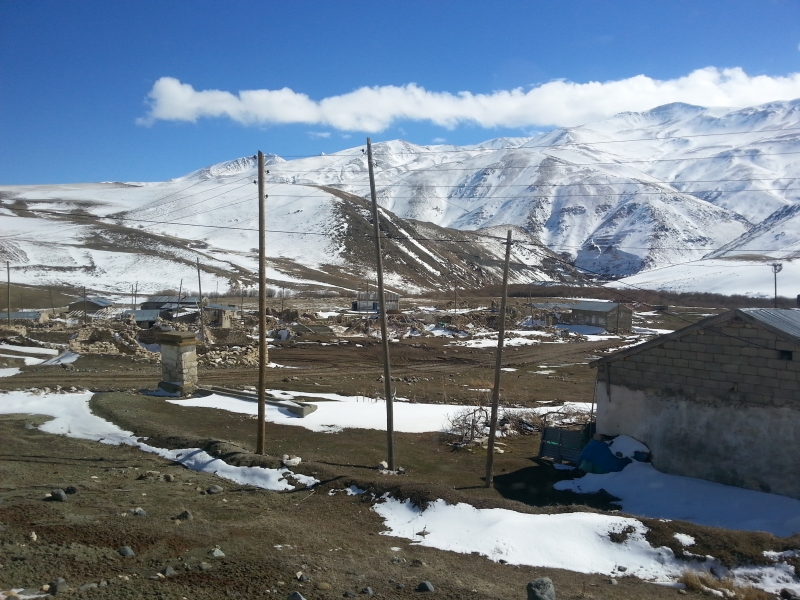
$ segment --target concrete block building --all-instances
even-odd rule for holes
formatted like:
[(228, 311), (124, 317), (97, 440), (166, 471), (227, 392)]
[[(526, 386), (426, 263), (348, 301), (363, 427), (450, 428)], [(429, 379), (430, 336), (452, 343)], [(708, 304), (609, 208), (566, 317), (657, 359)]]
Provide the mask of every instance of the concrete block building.
[(557, 324), (585, 325), (603, 328), (612, 333), (631, 333), (633, 310), (624, 304), (619, 303), (600, 301), (566, 301), (555, 303), (532, 303), (532, 308), (545, 312), (545, 320), (548, 321), (547, 317), (552, 315), (552, 320)]
[(682, 329), (591, 362), (598, 370), (596, 382), (597, 432), (606, 435), (627, 434), (650, 447), (654, 466), (664, 472), (800, 498), (800, 371), (800, 309), (736, 309), (703, 320)]
[[(360, 291), (352, 305), (352, 310), (360, 312), (378, 312), (380, 309), (379, 295), (377, 291), (373, 292), (362, 292)], [(385, 306), (387, 311), (395, 311), (399, 310), (399, 294), (390, 292), (384, 292), (384, 296)]]

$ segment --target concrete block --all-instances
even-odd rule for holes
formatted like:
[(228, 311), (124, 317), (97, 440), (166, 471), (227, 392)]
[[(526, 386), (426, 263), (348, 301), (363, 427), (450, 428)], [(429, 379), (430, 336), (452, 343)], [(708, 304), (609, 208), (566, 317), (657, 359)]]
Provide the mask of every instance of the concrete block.
[(758, 336), (758, 333), (756, 329), (749, 325), (748, 325), (740, 329), (739, 336), (746, 338), (753, 338)]
[(777, 378), (780, 380), (796, 382), (797, 380), (797, 374), (793, 372), (786, 370), (783, 371), (779, 370), (777, 372)]
[(786, 366), (788, 361), (778, 359), (774, 358), (767, 361), (767, 367), (777, 370), (787, 370)]
[(773, 380), (777, 378), (777, 371), (774, 369), (766, 367), (758, 367), (758, 375), (762, 377), (762, 378), (773, 379)]
[(701, 343), (690, 343), (689, 346), (690, 351), (697, 352), (705, 352), (706, 350), (706, 345)]
[(666, 349), (665, 352), (665, 356), (674, 359), (680, 359), (681, 355), (680, 351), (673, 349)]
[(739, 365), (735, 364), (728, 363), (726, 364), (722, 364), (721, 367), (722, 374), (739, 373)]

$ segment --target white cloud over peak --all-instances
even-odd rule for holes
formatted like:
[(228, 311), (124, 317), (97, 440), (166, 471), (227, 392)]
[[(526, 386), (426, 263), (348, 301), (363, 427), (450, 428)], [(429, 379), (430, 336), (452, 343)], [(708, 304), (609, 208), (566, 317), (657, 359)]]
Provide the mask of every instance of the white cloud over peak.
[(157, 80), (148, 94), (149, 112), (136, 123), (148, 126), (159, 120), (195, 122), (202, 118), (228, 118), (244, 125), (299, 124), (328, 127), (342, 131), (380, 132), (398, 121), (424, 121), (450, 129), (462, 124), (471, 124), (486, 128), (499, 127), (572, 126), (606, 118), (623, 111), (641, 111), (672, 102), (682, 102), (704, 106), (741, 107), (800, 97), (800, 72), (783, 76), (749, 75), (740, 68), (720, 69), (707, 66), (675, 79), (659, 80), (642, 75), (614, 81), (578, 83), (562, 80), (551, 81), (528, 89), (499, 90), (486, 94), (464, 91), (456, 93), (429, 91), (417, 85), (363, 87), (348, 93), (316, 100), (287, 88), (275, 90), (245, 90), (234, 93), (218, 90), (195, 90), (193, 86), (171, 77), (163, 77)]

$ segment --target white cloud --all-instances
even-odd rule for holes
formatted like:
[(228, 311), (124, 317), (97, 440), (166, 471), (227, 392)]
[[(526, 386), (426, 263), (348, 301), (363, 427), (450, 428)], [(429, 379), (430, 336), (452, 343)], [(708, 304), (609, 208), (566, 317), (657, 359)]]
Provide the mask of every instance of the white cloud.
[(380, 132), (401, 120), (425, 121), (450, 129), (465, 123), (487, 128), (500, 127), (572, 126), (608, 117), (623, 111), (638, 111), (673, 102), (683, 102), (705, 106), (736, 107), (750, 106), (776, 100), (788, 100), (800, 97), (800, 72), (782, 76), (750, 76), (740, 68), (722, 69), (707, 67), (672, 80), (658, 80), (642, 75), (615, 81), (579, 83), (562, 80), (552, 81), (528, 89), (499, 90), (488, 94), (433, 92), (416, 85), (363, 87), (348, 93), (316, 100), (287, 88), (276, 90), (244, 90), (236, 94), (218, 90), (196, 90), (190, 85), (170, 77), (163, 77), (156, 81), (148, 95), (150, 110), (138, 123), (148, 126), (158, 120), (195, 122), (200, 118), (225, 117), (245, 125), (280, 124), (302, 124), (329, 127), (342, 131)]
[(325, 132), (309, 131), (308, 134), (311, 138), (322, 138), (326, 139), (331, 137), (331, 132)]
[(447, 141), (446, 138), (438, 137), (437, 137), (432, 140), (433, 145), (434, 144), (442, 144), (446, 142)]

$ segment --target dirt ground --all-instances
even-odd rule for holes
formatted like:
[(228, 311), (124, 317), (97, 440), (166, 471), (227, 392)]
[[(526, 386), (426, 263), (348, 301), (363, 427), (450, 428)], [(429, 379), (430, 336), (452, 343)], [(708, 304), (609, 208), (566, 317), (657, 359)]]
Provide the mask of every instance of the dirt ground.
[[(377, 430), (347, 430), (338, 434), (316, 433), (297, 427), (266, 423), (266, 457), (253, 456), (256, 428), (253, 418), (220, 410), (184, 408), (138, 392), (157, 386), (161, 366), (123, 356), (84, 356), (68, 367), (23, 366), (22, 360), (3, 358), (1, 366), (20, 366), (22, 373), (0, 380), (0, 390), (70, 386), (98, 391), (90, 403), (93, 412), (165, 448), (202, 447), (232, 463), (276, 466), (282, 454), (298, 454), (304, 461), (296, 470), (322, 480), (317, 488), (278, 493), (232, 484), (211, 474), (197, 473), (143, 451), (45, 434), (29, 426), (46, 421), (46, 417), (0, 416), (0, 590), (18, 587), (36, 589), (60, 576), (74, 589), (94, 583), (85, 595), (101, 598), (284, 598), (295, 589), (308, 598), (335, 598), (370, 587), (378, 595), (393, 598), (415, 596), (420, 581), (430, 581), (441, 598), (524, 598), (526, 582), (546, 575), (554, 580), (559, 598), (652, 599), (676, 597), (676, 590), (624, 577), (612, 586), (609, 578), (560, 570), (504, 565), (478, 555), (464, 555), (422, 547), (403, 539), (383, 536), (381, 519), (370, 509), (371, 497), (327, 493), (354, 483), (377, 494), (385, 492), (423, 504), (437, 497), (481, 507), (505, 507), (524, 512), (614, 511), (613, 497), (554, 491), (553, 483), (570, 475), (537, 459), (539, 435), (513, 437), (495, 461), (496, 489), (483, 487), (484, 452), (453, 451), (442, 434), (395, 434), (396, 457), (408, 474), (397, 477), (381, 476), (374, 467), (385, 458), (385, 434)], [(446, 347), (450, 340), (427, 338), (392, 343), (393, 376), (416, 380), (396, 382), (399, 395), (419, 401), (473, 404), (484, 401), (493, 376), (494, 350)], [(274, 344), (269, 360), (293, 369), (269, 369), (268, 388), (370, 395), (383, 393), (380, 344), (357, 338), (343, 344), (305, 340)], [(539, 401), (591, 401), (594, 372), (585, 365), (593, 357), (625, 342), (616, 340), (507, 348), (502, 365), (518, 370), (502, 374), (502, 402), (527, 406)], [(643, 520), (651, 528), (653, 545), (675, 545), (672, 535), (677, 529), (698, 538), (694, 551), (737, 562), (757, 561), (763, 549), (781, 550), (800, 547), (800, 540), (719, 530), (682, 523)], [(258, 380), (255, 368), (200, 368), (201, 385), (254, 386)], [(72, 485), (78, 490), (64, 502), (44, 501), (45, 493)], [(116, 550), (130, 545), (136, 558), (122, 558)], [(159, 579), (156, 574), (170, 565), (178, 575)], [(220, 495), (203, 493), (213, 483), (225, 489)], [(174, 520), (184, 509), (192, 512), (193, 520)], [(209, 553), (218, 546), (225, 556), (213, 559)], [(135, 517), (130, 511), (140, 507), (147, 515)]]

